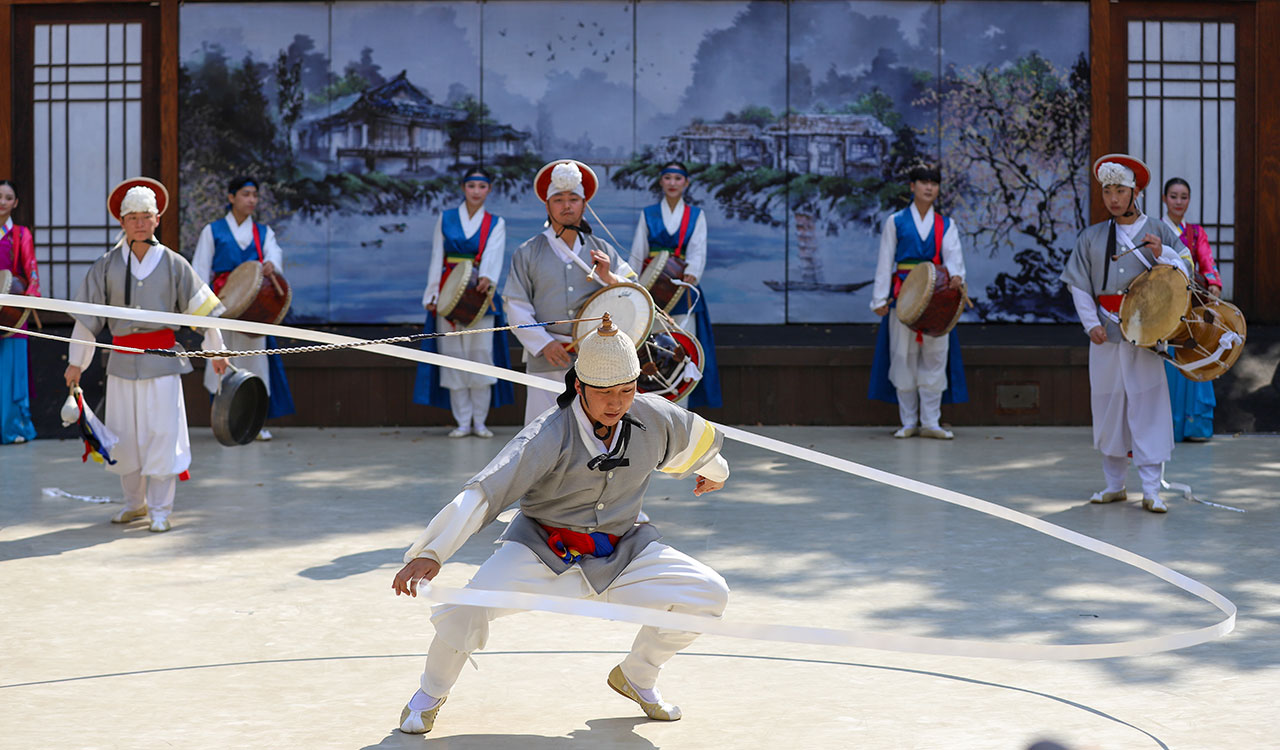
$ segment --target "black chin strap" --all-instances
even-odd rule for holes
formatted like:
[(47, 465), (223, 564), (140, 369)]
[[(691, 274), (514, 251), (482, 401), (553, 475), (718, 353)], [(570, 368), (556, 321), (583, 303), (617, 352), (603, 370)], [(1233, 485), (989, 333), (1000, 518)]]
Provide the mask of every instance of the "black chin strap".
[[(132, 247), (133, 241), (129, 240), (127, 250), (125, 257), (125, 263), (126, 269), (124, 306), (129, 308), (131, 300), (131, 291), (133, 284), (133, 278), (131, 272), (131, 267), (133, 258)], [(160, 244), (153, 236), (143, 241), (151, 247)]]
[[(633, 425), (641, 430), (645, 430), (644, 425), (628, 414), (624, 414), (619, 424), (619, 434), (614, 447), (608, 454), (601, 454), (591, 459), (588, 463), (588, 469), (606, 472), (619, 467), (626, 467), (631, 464), (625, 455), (631, 437)], [(593, 420), (593, 433), (603, 441), (608, 437), (609, 428), (601, 423)]]

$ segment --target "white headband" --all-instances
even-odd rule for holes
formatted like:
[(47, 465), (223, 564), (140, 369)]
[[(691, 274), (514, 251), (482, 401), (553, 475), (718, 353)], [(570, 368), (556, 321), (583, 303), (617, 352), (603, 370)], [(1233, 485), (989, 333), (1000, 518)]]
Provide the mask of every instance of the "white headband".
[(1105, 162), (1097, 168), (1097, 179), (1102, 186), (1115, 185), (1136, 188), (1135, 176), (1132, 169), (1116, 162)]
[(121, 217), (133, 213), (142, 213), (159, 214), (155, 192), (150, 188), (143, 186), (134, 186), (128, 190), (121, 203), (119, 212)]
[(585, 198), (581, 171), (574, 163), (566, 162), (555, 165), (552, 171), (549, 189), (547, 191), (548, 198), (553, 195), (563, 193), (571, 193)]

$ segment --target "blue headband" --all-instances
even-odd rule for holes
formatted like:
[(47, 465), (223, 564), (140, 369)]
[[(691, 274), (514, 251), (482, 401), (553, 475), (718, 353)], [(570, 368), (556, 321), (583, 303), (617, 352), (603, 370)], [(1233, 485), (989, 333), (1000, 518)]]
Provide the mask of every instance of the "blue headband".
[(683, 176), (687, 179), (689, 176), (688, 172), (684, 169), (672, 166), (673, 167), (667, 167), (661, 170), (660, 175), (671, 174), (678, 174)]
[(462, 183), (465, 187), (466, 182), (476, 181), (480, 181), (491, 185), (491, 181), (489, 177), (479, 174), (473, 174), (464, 176)]

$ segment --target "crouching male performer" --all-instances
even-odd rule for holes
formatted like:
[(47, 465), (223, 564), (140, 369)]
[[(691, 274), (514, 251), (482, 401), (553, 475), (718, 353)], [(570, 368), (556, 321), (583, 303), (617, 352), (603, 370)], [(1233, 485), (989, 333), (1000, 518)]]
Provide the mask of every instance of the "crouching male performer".
[[(655, 469), (682, 478), (697, 474), (694, 495), (722, 489), (730, 471), (720, 452), (722, 436), (709, 422), (659, 396), (635, 392), (640, 369), (634, 342), (605, 317), (604, 324), (584, 338), (557, 404), (523, 429), (434, 519), (405, 555), (406, 563), (393, 582), (395, 593), (416, 596), (418, 581), (434, 579), (443, 564), (468, 538), (516, 502), (521, 509), (502, 536), (500, 548), (477, 570), (467, 588), (597, 599), (609, 602), (712, 617), (723, 615), (729, 591), (723, 578), (706, 565), (660, 542), (660, 534), (641, 513), (645, 491)], [(486, 645), (490, 621), (513, 611), (441, 604), (433, 608), (432, 621), (436, 629), (419, 687), (401, 713), (400, 730), (407, 733), (428, 733), (470, 654)], [(655, 686), (662, 665), (697, 638), (696, 633), (642, 627), (625, 659), (608, 674), (607, 685), (639, 705), (650, 719), (672, 721), (682, 718), (680, 708), (664, 700)]]

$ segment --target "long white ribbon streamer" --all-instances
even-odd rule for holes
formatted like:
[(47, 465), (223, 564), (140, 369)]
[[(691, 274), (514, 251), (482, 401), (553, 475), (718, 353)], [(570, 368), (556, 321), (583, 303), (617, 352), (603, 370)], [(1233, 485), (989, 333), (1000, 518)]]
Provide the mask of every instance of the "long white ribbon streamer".
[[(1226, 618), (1205, 628), (1113, 643), (1057, 645), (1022, 644), (930, 638), (784, 625), (736, 623), (709, 618), (593, 601), (501, 591), (457, 590), (431, 586), (428, 595), (435, 601), (476, 606), (557, 612), (623, 621), (674, 629), (766, 640), (851, 646), (942, 655), (1024, 659), (1086, 659), (1141, 655), (1189, 647), (1217, 638), (1234, 630), (1237, 608), (1231, 601), (1208, 586), (1166, 566), (1119, 547), (984, 500), (728, 426), (716, 424), (727, 438), (984, 513), (1019, 525), (1145, 571), (1215, 606)], [(171, 325), (218, 328), (248, 333), (331, 343), (356, 343), (359, 339), (326, 332), (283, 326), (30, 297), (0, 294), (0, 306), (17, 306), (89, 316), (109, 317)], [(366, 349), (389, 356), (491, 376), (548, 391), (560, 391), (563, 385), (537, 376), (401, 346), (375, 345)]]

